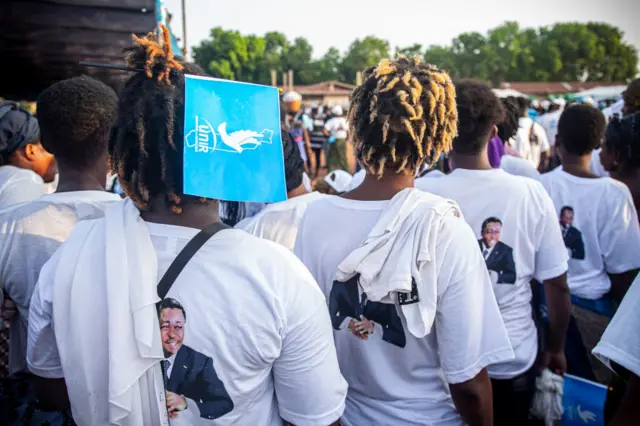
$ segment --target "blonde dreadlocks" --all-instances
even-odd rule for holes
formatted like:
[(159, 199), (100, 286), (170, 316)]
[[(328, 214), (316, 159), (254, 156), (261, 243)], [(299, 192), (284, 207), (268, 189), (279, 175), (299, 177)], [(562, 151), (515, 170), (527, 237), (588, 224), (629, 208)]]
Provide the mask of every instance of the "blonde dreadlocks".
[(348, 117), (359, 163), (372, 175), (381, 178), (386, 170), (392, 170), (396, 173), (414, 173), (424, 164), (431, 165), (437, 160), (442, 152), (448, 152), (457, 133), (457, 113), (455, 97), (455, 89), (448, 74), (429, 64), (421, 64), (418, 58), (410, 59), (400, 57), (396, 60), (383, 59), (377, 66), (369, 68), (363, 73), (364, 83), (353, 91)]
[(151, 33), (141, 39), (133, 35), (134, 46), (130, 48), (126, 60), (127, 66), (143, 70), (132, 75), (126, 83), (120, 95), (118, 113), (109, 141), (110, 166), (118, 175), (119, 181), (127, 194), (137, 205), (140, 209), (146, 209), (152, 197), (162, 194), (173, 212), (179, 214), (188, 199), (193, 198), (182, 194), (182, 167), (184, 124), (184, 72), (201, 75), (205, 74), (196, 65), (178, 62), (174, 57), (169, 41), (168, 29), (162, 25), (162, 40)]

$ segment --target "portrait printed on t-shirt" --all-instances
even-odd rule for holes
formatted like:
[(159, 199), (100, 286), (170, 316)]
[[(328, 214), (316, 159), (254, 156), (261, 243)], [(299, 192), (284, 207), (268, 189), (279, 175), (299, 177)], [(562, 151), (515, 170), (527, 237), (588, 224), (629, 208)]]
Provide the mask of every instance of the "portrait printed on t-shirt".
[[(359, 275), (356, 276), (345, 282), (334, 281), (330, 294), (329, 308), (332, 324), (335, 330), (346, 330), (363, 341), (374, 339), (379, 339), (396, 346), (404, 348), (406, 344), (406, 338), (402, 323), (394, 304), (375, 302), (369, 301), (366, 294), (362, 290), (359, 284)], [(404, 304), (417, 303), (417, 291), (413, 282), (412, 293), (399, 301)]]
[(218, 377), (215, 371), (212, 358), (195, 350), (184, 344), (185, 329), (187, 320), (185, 309), (176, 299), (166, 298), (160, 304), (159, 316), (161, 332), (161, 337), (165, 359), (162, 363), (165, 382), (167, 409), (170, 419), (180, 419), (180, 417), (198, 418), (212, 420), (220, 417), (232, 411), (234, 406), (233, 402), (227, 392), (223, 383)]
[(571, 259), (581, 260), (585, 260), (585, 249), (581, 231), (573, 226), (575, 212), (571, 206), (563, 206), (560, 212), (560, 224), (562, 231), (564, 242)]
[(496, 217), (489, 217), (482, 223), (481, 230), (481, 237), (478, 241), (480, 249), (485, 260), (491, 278), (492, 284), (515, 284), (516, 280), (516, 271), (513, 252), (511, 247), (500, 241), (502, 226), (502, 221)]

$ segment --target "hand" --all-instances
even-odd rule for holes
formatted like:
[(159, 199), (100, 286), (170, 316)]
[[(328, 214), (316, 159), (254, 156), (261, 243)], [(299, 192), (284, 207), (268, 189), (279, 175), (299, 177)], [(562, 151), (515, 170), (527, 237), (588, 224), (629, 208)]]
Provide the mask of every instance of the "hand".
[(563, 375), (567, 370), (567, 361), (565, 355), (563, 351), (559, 352), (544, 351), (541, 355), (538, 362), (538, 369), (541, 373), (546, 367), (554, 373), (559, 375)]
[(176, 418), (179, 411), (184, 411), (187, 407), (187, 402), (185, 397), (174, 393), (167, 390), (166, 395), (166, 400), (168, 413), (170, 418)]
[(361, 334), (370, 335), (368, 334), (373, 334), (374, 330), (374, 322), (369, 320), (363, 316), (362, 315), (360, 316), (361, 320), (360, 321), (356, 323), (356, 331)]

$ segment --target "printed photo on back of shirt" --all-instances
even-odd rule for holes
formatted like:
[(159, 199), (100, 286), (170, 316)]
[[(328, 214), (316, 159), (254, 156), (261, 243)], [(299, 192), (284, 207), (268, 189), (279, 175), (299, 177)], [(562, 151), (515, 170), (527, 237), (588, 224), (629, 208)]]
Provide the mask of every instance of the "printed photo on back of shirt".
[(575, 214), (573, 207), (569, 206), (565, 206), (561, 208), (559, 220), (565, 245), (567, 247), (568, 253), (571, 259), (581, 260), (585, 260), (585, 250), (582, 232), (573, 226)]
[[(351, 333), (354, 337), (364, 341), (378, 339), (401, 348), (406, 347), (406, 337), (402, 322), (397, 312), (395, 304), (370, 301), (359, 284), (359, 274), (345, 282), (334, 281), (329, 298), (329, 309), (332, 323), (334, 330)], [(419, 302), (415, 281), (413, 282), (411, 294), (399, 295), (398, 300), (399, 304), (409, 304)]]
[(503, 223), (498, 217), (489, 217), (483, 221), (481, 228), (481, 237), (478, 241), (480, 249), (490, 275), (492, 284), (515, 284), (516, 280), (516, 271), (512, 247), (500, 241), (502, 233)]
[(187, 314), (181, 303), (175, 299), (165, 298), (161, 303), (159, 309), (159, 319), (161, 331), (161, 339), (165, 358), (162, 362), (162, 368), (165, 385), (167, 410), (172, 425), (181, 424), (187, 425), (194, 424), (199, 424), (204, 420), (213, 420), (221, 417), (233, 410), (234, 404), (226, 390), (224, 383), (220, 380), (215, 370), (212, 357), (197, 351), (184, 343), (187, 324)]

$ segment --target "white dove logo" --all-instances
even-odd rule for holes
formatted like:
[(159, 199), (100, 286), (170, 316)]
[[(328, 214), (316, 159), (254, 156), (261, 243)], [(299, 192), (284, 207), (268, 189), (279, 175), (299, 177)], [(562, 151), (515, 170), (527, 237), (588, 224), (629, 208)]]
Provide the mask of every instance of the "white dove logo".
[(596, 414), (588, 410), (582, 411), (581, 406), (582, 405), (578, 405), (577, 408), (578, 415), (583, 422), (586, 423), (592, 422), (596, 423)]
[(274, 132), (265, 128), (261, 133), (250, 130), (241, 130), (235, 131), (229, 134), (227, 132), (227, 123), (223, 122), (218, 127), (218, 132), (224, 144), (231, 148), (236, 152), (240, 153), (246, 150), (254, 150), (263, 143), (267, 143), (270, 144)]

